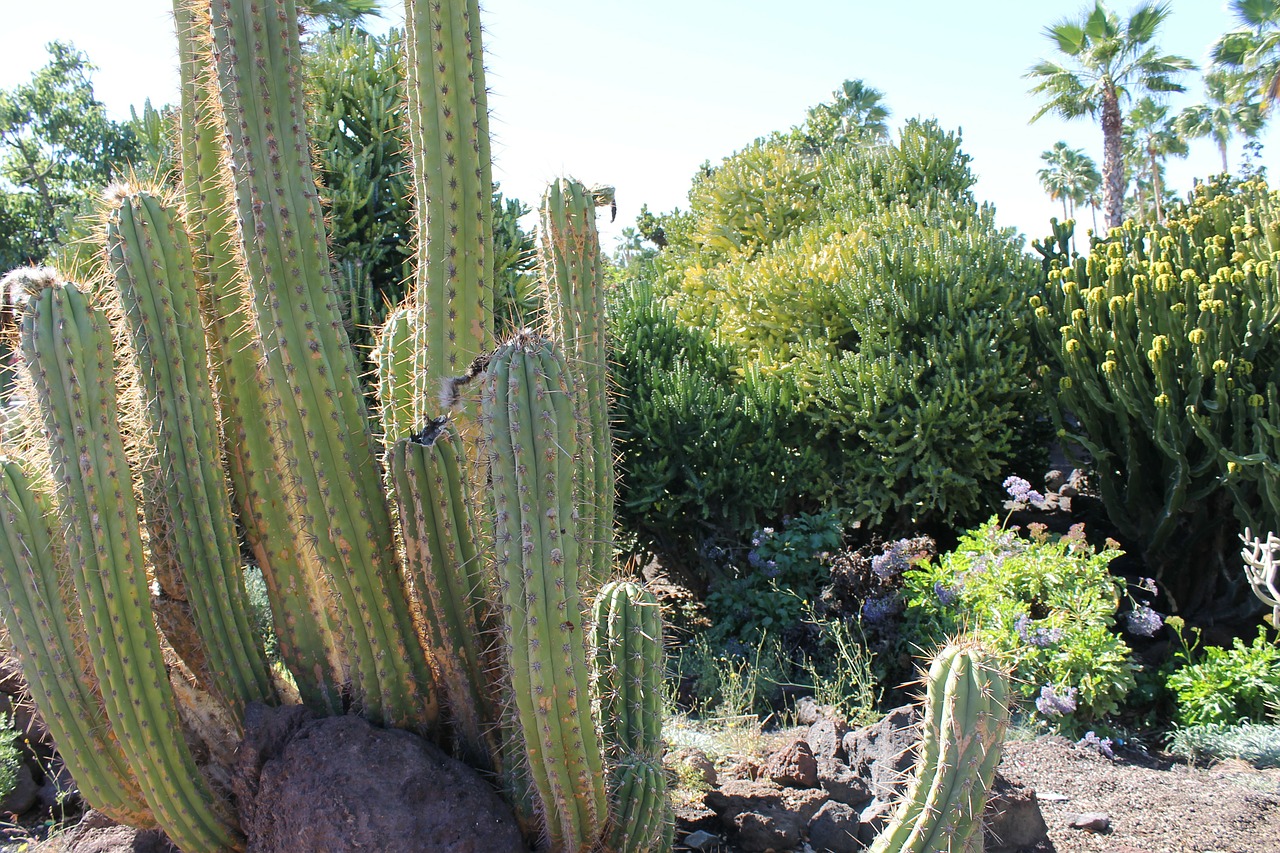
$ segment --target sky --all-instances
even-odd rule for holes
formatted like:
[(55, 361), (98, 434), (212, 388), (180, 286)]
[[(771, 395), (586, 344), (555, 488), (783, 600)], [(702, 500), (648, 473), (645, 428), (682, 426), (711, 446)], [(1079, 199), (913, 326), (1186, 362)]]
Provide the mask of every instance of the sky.
[[(547, 182), (562, 174), (617, 188), (618, 221), (601, 225), (606, 248), (646, 203), (655, 213), (686, 205), (691, 176), (705, 160), (715, 163), (758, 137), (802, 122), (808, 107), (828, 99), (844, 79), (861, 79), (884, 93), (894, 128), (910, 117), (937, 118), (944, 128), (960, 130), (978, 180), (975, 195), (996, 207), (998, 221), (1033, 237), (1042, 236), (1062, 206), (1049, 200), (1036, 180), (1041, 154), (1060, 139), (1102, 160), (1101, 130), (1088, 119), (1067, 123), (1051, 117), (1029, 124), (1040, 103), (1028, 92), (1027, 69), (1055, 52), (1044, 27), (1079, 14), (1086, 4), (1010, 0), (883, 2), (879, 0), (650, 0), (644, 4), (614, 0), (488, 0), (482, 3), (496, 175), (505, 193), (535, 207)], [(114, 118), (128, 117), (130, 104), (173, 102), (178, 94), (170, 0), (0, 0), (7, 31), (0, 57), (0, 88), (21, 83), (46, 60), (44, 44), (55, 39), (71, 41), (95, 63), (94, 90)], [(1171, 0), (1172, 14), (1159, 40), (1162, 48), (1205, 66), (1211, 41), (1234, 26), (1225, 0)], [(1194, 180), (1220, 171), (1220, 158), (1211, 140), (1193, 141), (1189, 159), (1169, 162), (1168, 184), (1183, 193)], [(1274, 119), (1264, 137), (1263, 164), (1280, 175), (1280, 136)], [(1186, 75), (1187, 94), (1170, 98), (1177, 110), (1201, 99), (1198, 75)], [(383, 0), (385, 18), (369, 27), (381, 31), (404, 17), (397, 0)], [(1240, 141), (1229, 152), (1233, 171), (1240, 165)], [(1135, 4), (1121, 1), (1111, 7), (1126, 16)]]

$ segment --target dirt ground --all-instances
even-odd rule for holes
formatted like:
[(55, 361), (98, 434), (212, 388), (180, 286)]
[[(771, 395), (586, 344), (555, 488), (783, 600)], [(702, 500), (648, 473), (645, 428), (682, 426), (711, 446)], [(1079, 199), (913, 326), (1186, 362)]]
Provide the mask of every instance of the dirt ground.
[[(1205, 768), (1119, 750), (1113, 761), (1061, 738), (1007, 742), (1000, 772), (1011, 781), (1036, 789), (1055, 853), (1280, 853), (1280, 769), (1259, 770), (1240, 762), (1228, 762)], [(1110, 818), (1111, 831), (1100, 834), (1068, 826), (1073, 817), (1085, 812), (1105, 812)]]

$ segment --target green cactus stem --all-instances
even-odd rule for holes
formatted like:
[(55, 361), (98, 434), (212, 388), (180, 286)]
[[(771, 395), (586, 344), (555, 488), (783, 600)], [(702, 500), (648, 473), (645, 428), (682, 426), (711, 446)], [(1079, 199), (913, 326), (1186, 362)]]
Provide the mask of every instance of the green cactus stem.
[(111, 335), (102, 314), (89, 306), (87, 298), (71, 284), (47, 288), (29, 301), (22, 322), (22, 352), (45, 423), (61, 519), (66, 531), (68, 561), (86, 628), (87, 644), (110, 724), (156, 821), (179, 847), (190, 850), (236, 849), (242, 842), (230, 807), (214, 795), (200, 773), (182, 736), (178, 714), (150, 608), (145, 555), (131, 479), (118, 423)]
[(383, 429), (383, 442), (388, 449), (402, 439), (408, 438), (414, 431), (415, 358), (416, 352), (414, 345), (418, 311), (403, 307), (392, 312), (387, 318), (379, 334), (372, 357), (376, 372), (379, 413)]
[(197, 272), (206, 295), (209, 352), (222, 420), (227, 469), (244, 534), (267, 585), (280, 656), (293, 678), (303, 702), (318, 713), (341, 713), (346, 660), (339, 646), (335, 595), (315, 553), (296, 542), (284, 493), (273, 466), (272, 435), (261, 427), (273, 397), (259, 372), (261, 346), (243, 312), (244, 273), (228, 166), (221, 158), (225, 131), (208, 41), (211, 25), (208, 1), (174, 0), (181, 78), (181, 170), (187, 226), (196, 254)]
[(591, 711), (581, 586), (584, 568), (573, 527), (575, 523), (574, 480), (577, 431), (569, 382), (563, 364), (547, 342), (525, 331), (498, 349), (488, 365), (482, 397), (482, 418), (491, 471), (496, 563), (498, 572), (503, 622), (502, 650), (508, 666), (519, 727), (526, 742), (529, 775), (539, 796), (552, 849), (564, 851), (591, 850), (600, 841), (607, 817), (602, 750)]
[(888, 825), (868, 850), (874, 853), (981, 853), (983, 841), (981, 817), (999, 758), (1008, 721), (1007, 678), (978, 647), (968, 644), (951, 644), (934, 658), (927, 679), (922, 741), (911, 784)]
[(88, 804), (114, 820), (142, 828), (156, 825), (137, 782), (106, 718), (102, 699), (82, 652), (86, 647), (85, 627), (77, 603), (68, 596), (72, 584), (55, 557), (54, 533), (51, 527), (52, 510), (42, 496), (33, 490), (18, 462), (0, 459), (0, 608), (14, 649), (19, 655), (31, 694), (59, 751)]
[[(442, 383), (463, 373), (475, 359), (493, 348), (492, 219), (492, 178), (488, 117), (478, 0), (405, 0), (408, 98), (407, 125), (413, 177), (416, 260), (413, 298), (420, 316), (415, 330), (419, 363), (414, 423), (423, 424), (438, 414)], [(459, 427), (464, 436), (475, 438), (465, 418)]]
[(303, 548), (315, 552), (335, 590), (356, 702), (362, 714), (375, 723), (426, 730), (434, 724), (437, 710), (430, 668), (408, 611), (406, 590), (396, 564), (392, 528), (353, 356), (343, 327), (311, 162), (299, 65), (301, 54), (296, 5), (290, 0), (212, 0), (215, 51), (257, 333), (263, 344), (266, 383), (274, 395), (267, 418), (274, 441), (275, 467)]
[(667, 777), (662, 765), (662, 687), (665, 671), (660, 607), (653, 594), (629, 580), (606, 583), (596, 598), (592, 631), (596, 657), (596, 688), (603, 741), (610, 764), (610, 802), (613, 809), (610, 848), (624, 853), (671, 849), (663, 841), (666, 824), (673, 819), (667, 799)]
[(396, 442), (390, 453), (394, 489), (398, 504), (406, 563), (436, 665), (456, 750), (469, 765), (488, 771), (496, 770), (499, 747), (496, 730), (501, 711), (495, 702), (491, 674), (494, 668), (489, 649), (497, 633), (482, 559), (471, 523), (460, 466), (461, 442), (444, 420), (439, 419), (411, 438)]
[(172, 212), (154, 195), (133, 192), (120, 198), (107, 223), (108, 260), (116, 279), (147, 404), (147, 423), (155, 445), (158, 503), (143, 508), (168, 519), (166, 549), (181, 568), (213, 688), (238, 725), (247, 702), (275, 703), (276, 699), (264, 653), (255, 638), (248, 612), (235, 524), (220, 464), (218, 425), (211, 387), (191, 249), (184, 231), (176, 227)]

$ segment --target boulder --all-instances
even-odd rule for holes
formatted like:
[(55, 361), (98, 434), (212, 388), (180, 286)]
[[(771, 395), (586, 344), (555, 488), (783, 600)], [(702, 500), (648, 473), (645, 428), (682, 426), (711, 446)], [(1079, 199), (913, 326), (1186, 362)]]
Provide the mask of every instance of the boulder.
[(843, 721), (825, 716), (810, 725), (806, 740), (814, 756), (820, 761), (824, 759), (836, 759), (843, 760), (845, 756), (842, 742), (849, 729)]
[(872, 797), (871, 789), (867, 781), (853, 772), (846, 764), (837, 760), (826, 760), (818, 758), (818, 778), (819, 786), (830, 795), (831, 799), (857, 810), (861, 809)]
[(431, 839), (431, 850), (446, 853), (527, 853), (512, 811), (478, 773), (410, 732), (379, 729), (354, 715), (315, 719), (301, 707), (270, 709), (253, 704), (246, 714), (246, 732), (233, 782), (250, 853), (294, 853), (301, 850), (332, 851), (377, 850), (386, 853), (412, 853), (423, 850), (424, 839)]
[(158, 829), (141, 830), (118, 824), (98, 812), (91, 810), (84, 815), (79, 823), (65, 834), (58, 849), (64, 853), (181, 853)]
[(829, 799), (824, 791), (780, 787), (772, 783), (730, 779), (723, 782), (720, 788), (707, 793), (703, 803), (717, 815), (720, 825), (735, 847), (747, 853), (762, 853), (767, 850), (789, 850), (799, 845), (803, 830)]
[(801, 788), (814, 788), (818, 786), (817, 763), (809, 744), (801, 738), (795, 738), (768, 759), (761, 769), (761, 774), (780, 786)]
[(808, 830), (810, 845), (816, 853), (855, 853), (863, 849), (864, 845), (858, 838), (859, 820), (857, 812), (848, 806), (834, 801), (829, 801), (822, 806), (809, 825)]
[(872, 794), (881, 800), (891, 801), (906, 788), (915, 756), (914, 749), (919, 737), (918, 712), (913, 705), (904, 705), (890, 711), (876, 724), (853, 731), (845, 735), (843, 742), (848, 764), (855, 774), (869, 780)]
[(40, 787), (36, 783), (30, 766), (25, 762), (19, 762), (17, 769), (15, 783), (12, 791), (0, 801), (0, 813), (18, 815), (27, 811), (36, 804)]
[(1048, 845), (1048, 828), (1041, 811), (1035, 790), (1012, 784), (997, 773), (984, 813), (985, 852), (990, 853), (1014, 853), (1025, 848), (1034, 848), (1042, 844)]

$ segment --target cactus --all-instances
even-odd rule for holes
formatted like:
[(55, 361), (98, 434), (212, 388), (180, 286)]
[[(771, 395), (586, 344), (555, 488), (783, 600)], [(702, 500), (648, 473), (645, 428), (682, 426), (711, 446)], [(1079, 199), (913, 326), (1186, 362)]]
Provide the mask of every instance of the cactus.
[(528, 769), (539, 798), (554, 850), (591, 850), (601, 835), (607, 815), (601, 745), (591, 713), (580, 585), (584, 565), (573, 529), (575, 523), (574, 480), (577, 433), (570, 387), (563, 363), (546, 342), (524, 331), (498, 349), (488, 365), (483, 394), (482, 420), (491, 471), (495, 550), (503, 623), (502, 649), (509, 669), (517, 720), (528, 750)]
[[(660, 732), (661, 627), (650, 598), (627, 586), (638, 612), (612, 624), (624, 638), (605, 680), (626, 716), (609, 724), (611, 786), (590, 682), (589, 616), (582, 600), (592, 574), (607, 575), (609, 549), (590, 557), (581, 522), (612, 497), (612, 475), (582, 477), (578, 449), (605, 430), (601, 347), (583, 353), (573, 370), (600, 391), (595, 415), (579, 418), (572, 375), (550, 344), (526, 332), (487, 356), (488, 144), (477, 13), (473, 0), (408, 4), (419, 47), (414, 69), (419, 117), (415, 162), (441, 168), (419, 186), (434, 192), (421, 230), (419, 296), (395, 314), (382, 342), (383, 416), (404, 561), (396, 561), (395, 537), (369, 423), (339, 314), (301, 122), (296, 11), (291, 0), (175, 0), (183, 84), (182, 143), (185, 230), (157, 192), (123, 192), (108, 224), (108, 251), (121, 306), (116, 341), (130, 340), (148, 421), (129, 446), (152, 455), (154, 471), (130, 469), (116, 410), (113, 341), (104, 318), (75, 287), (47, 283), (24, 317), (23, 354), (45, 422), (61, 518), (54, 524), (16, 466), (0, 471), (0, 602), (42, 707), (89, 801), (131, 824), (158, 824), (185, 850), (235, 849), (243, 843), (229, 806), (206, 781), (181, 735), (202, 697), (177, 673), (170, 683), (148, 595), (148, 572), (191, 599), (191, 660), (236, 722), (247, 702), (277, 699), (247, 620), (233, 510), (265, 575), (283, 660), (303, 702), (324, 714), (348, 711), (450, 741), (458, 754), (501, 779), (528, 832), (559, 851), (670, 848)], [(468, 479), (466, 421), (423, 420), (430, 402), (412, 370), (431, 359), (442, 376), (455, 373), (462, 357), (483, 380), (484, 468)], [(196, 734), (224, 761), (233, 732), (206, 727)], [(146, 538), (139, 524), (134, 489), (153, 495)], [(587, 328), (602, 329), (597, 302), (571, 311)], [(444, 695), (446, 736), (436, 724), (436, 676), (428, 665), (428, 648)], [(169, 631), (185, 627), (160, 619), (171, 647), (182, 645)], [(491, 496), (483, 508), (470, 495), (483, 489)]]
[(191, 251), (185, 232), (176, 227), (171, 213), (156, 197), (140, 192), (120, 199), (107, 224), (107, 252), (117, 282), (148, 407), (147, 423), (156, 445), (160, 499), (145, 509), (168, 519), (166, 549), (181, 567), (214, 690), (239, 723), (239, 712), (250, 701), (274, 703), (275, 697), (264, 654), (250, 627), (234, 520), (218, 457), (207, 450), (218, 447), (220, 439), (211, 389)]
[(969, 644), (950, 644), (936, 655), (928, 672), (921, 743), (912, 781), (889, 823), (869, 848), (869, 853), (981, 853), (983, 841), (981, 817), (999, 758), (1008, 721), (1007, 678), (979, 649)]
[(73, 285), (47, 287), (29, 301), (22, 323), (22, 348), (44, 419), (60, 513), (67, 532), (67, 557), (83, 617), (92, 664), (114, 734), (158, 824), (182, 848), (194, 850), (239, 847), (239, 831), (227, 804), (218, 799), (203, 779), (181, 734), (176, 704), (152, 620), (138, 511), (118, 423), (111, 335), (104, 318)]
[(578, 486), (591, 501), (581, 501), (583, 512), (580, 522), (582, 546), (588, 552), (589, 579), (595, 588), (603, 584), (612, 572), (615, 484), (607, 391), (607, 352), (604, 323), (604, 285), (594, 208), (613, 203), (613, 189), (590, 190), (576, 181), (561, 179), (550, 184), (540, 207), (540, 263), (547, 288), (548, 336), (560, 345), (573, 376), (576, 409), (581, 423)]
[(662, 684), (665, 673), (660, 608), (654, 595), (631, 581), (606, 583), (596, 599), (591, 635), (596, 652), (597, 692), (603, 741), (610, 762), (610, 799), (613, 809), (609, 846), (620, 853), (643, 853), (654, 849), (669, 850), (671, 844), (663, 842), (666, 826), (674, 821), (666, 798), (667, 778), (662, 763)]
[(1247, 527), (1241, 537), (1244, 547), (1241, 553), (1245, 568), (1246, 577), (1253, 592), (1260, 601), (1272, 608), (1272, 625), (1280, 629), (1280, 545), (1280, 538), (1273, 532), (1268, 532), (1265, 540), (1255, 539)]

